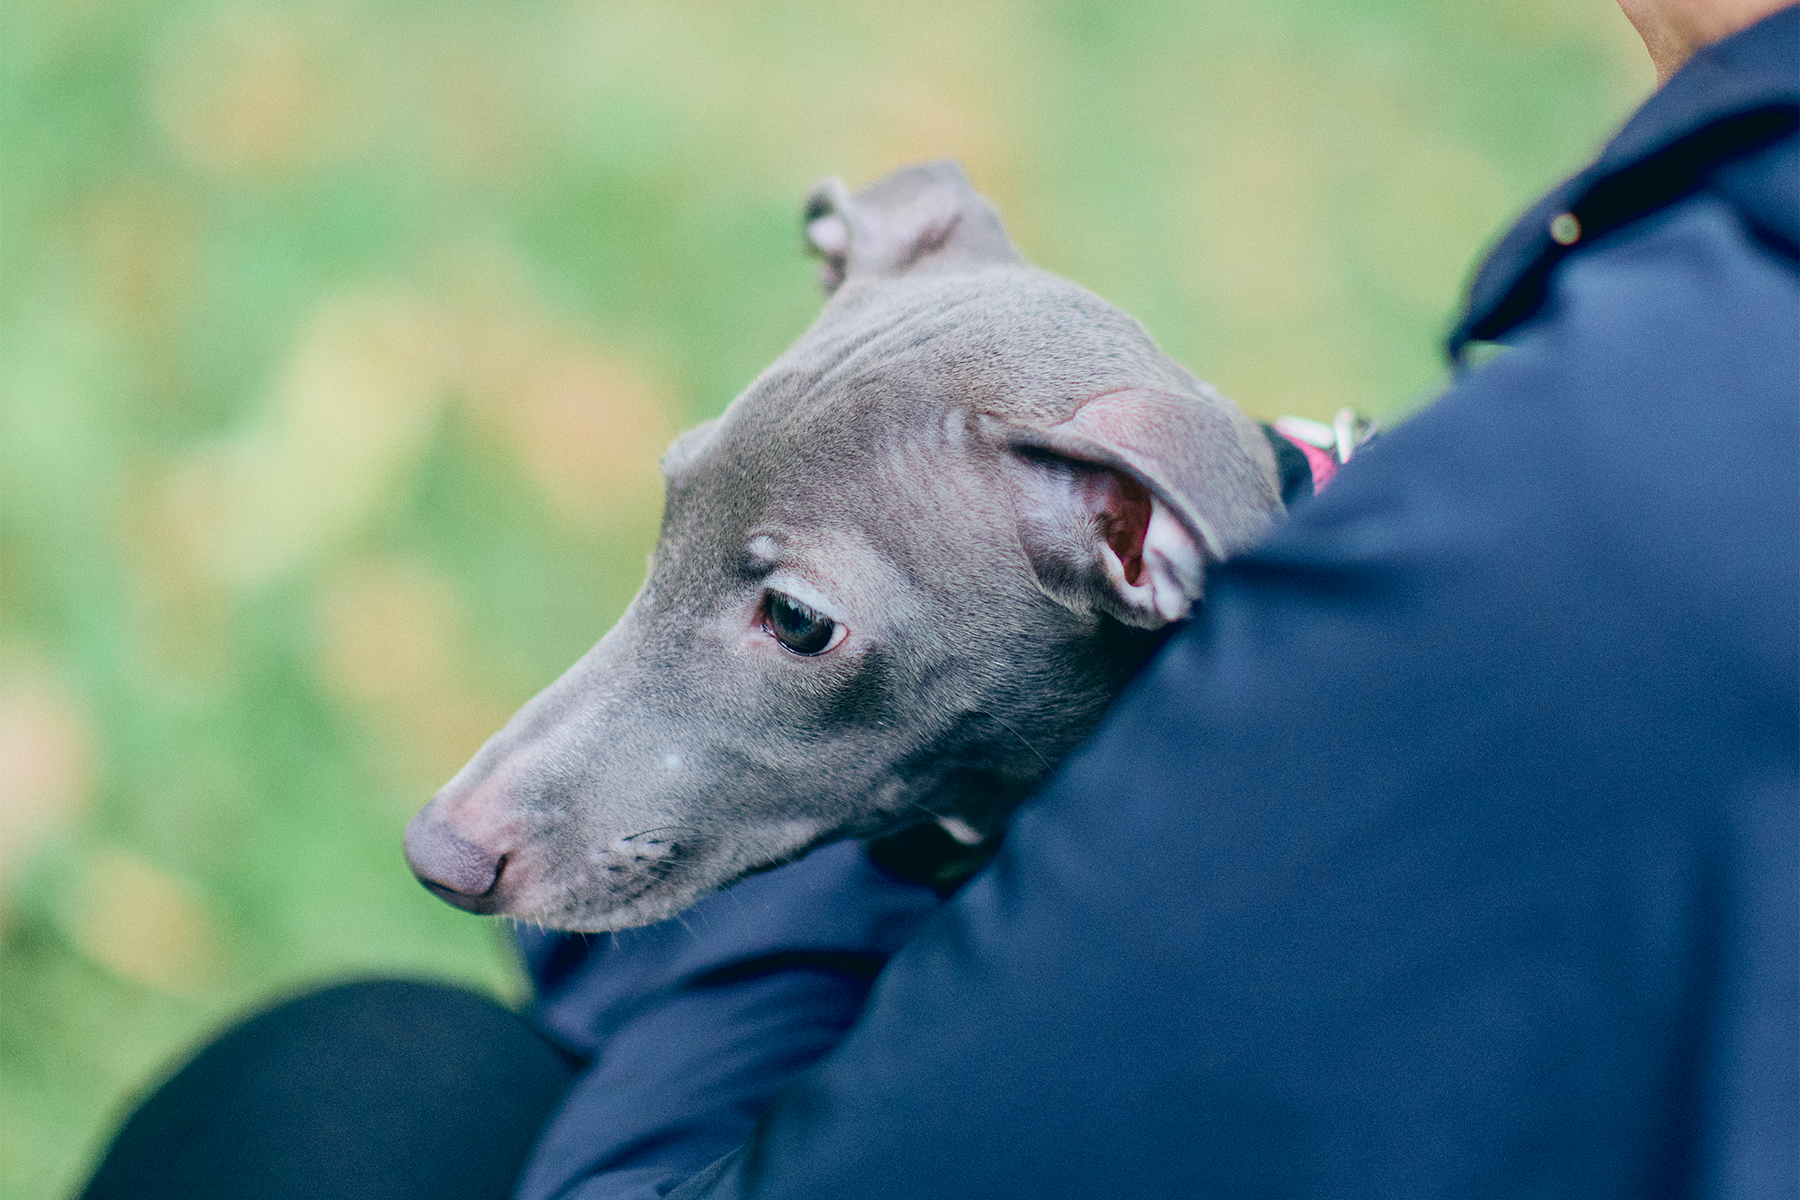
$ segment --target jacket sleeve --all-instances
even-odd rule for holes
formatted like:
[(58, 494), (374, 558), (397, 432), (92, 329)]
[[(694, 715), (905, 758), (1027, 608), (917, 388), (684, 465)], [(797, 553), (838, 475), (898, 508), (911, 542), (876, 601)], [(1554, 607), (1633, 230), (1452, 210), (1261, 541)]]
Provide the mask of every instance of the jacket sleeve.
[(672, 1194), (677, 1197), (1281, 1196), (1780, 1195), (1796, 1187), (1800, 846), (1800, 504), (1800, 292), (1792, 265), (1752, 241), (1730, 208), (1702, 193), (1560, 269), (1541, 318), (1436, 404), (1363, 454), (1264, 547), (1210, 575), (1205, 612), (1172, 640), (1046, 792), (1020, 812), (998, 858), (893, 958), (852, 1033), (780, 1094), (747, 1143)]
[(833, 1047), (861, 1010), (872, 980), (885, 961), (940, 900), (938, 892), (878, 867), (855, 843), (830, 847), (710, 897), (676, 919), (616, 934), (573, 935), (521, 930), (519, 940), (536, 987), (538, 1023), (589, 1064), (544, 1132), (518, 1184), (518, 1200), (647, 1200), (658, 1197), (745, 1138), (776, 1089)]

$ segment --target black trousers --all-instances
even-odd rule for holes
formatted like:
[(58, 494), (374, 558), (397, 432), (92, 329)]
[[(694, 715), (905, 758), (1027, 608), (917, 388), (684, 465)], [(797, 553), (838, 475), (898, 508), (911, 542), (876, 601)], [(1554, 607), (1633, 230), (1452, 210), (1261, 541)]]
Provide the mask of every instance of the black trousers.
[(506, 1200), (541, 1129), (578, 1073), (580, 1064), (521, 1018), (486, 997), (436, 984), (372, 980), (342, 985), (285, 1002), (225, 1032), (151, 1095), (125, 1122), (83, 1194), (83, 1200), (287, 1200)]

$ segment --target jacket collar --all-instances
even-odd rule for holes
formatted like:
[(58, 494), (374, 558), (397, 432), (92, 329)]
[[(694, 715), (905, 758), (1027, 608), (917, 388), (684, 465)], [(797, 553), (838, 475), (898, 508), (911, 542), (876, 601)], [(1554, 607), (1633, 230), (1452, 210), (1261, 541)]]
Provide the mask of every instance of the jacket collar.
[(1573, 247), (1662, 207), (1697, 187), (1712, 167), (1790, 134), (1800, 125), (1800, 5), (1783, 10), (1697, 53), (1638, 110), (1592, 165), (1541, 199), (1496, 246), (1471, 285), (1466, 313), (1449, 337), (1449, 356), (1458, 364), (1469, 341), (1494, 339), (1532, 315), (1542, 301), (1549, 272)]

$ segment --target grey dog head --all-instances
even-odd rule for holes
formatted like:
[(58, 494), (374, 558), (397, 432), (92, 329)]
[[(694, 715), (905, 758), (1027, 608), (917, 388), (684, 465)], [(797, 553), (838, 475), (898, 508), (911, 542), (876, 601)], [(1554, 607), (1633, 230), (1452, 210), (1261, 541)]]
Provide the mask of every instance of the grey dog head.
[(1206, 565), (1256, 540), (1280, 509), (1272, 455), (1257, 426), (1162, 353), (1138, 323), (1086, 291), (1025, 265), (992, 210), (952, 162), (903, 169), (853, 194), (831, 179), (809, 198), (804, 217), (830, 299), (816, 323), (716, 419), (679, 437), (665, 456), (666, 513), (645, 584), (616, 626), (560, 679), (525, 706), (415, 818), (407, 831), (407, 857), (423, 882), (456, 905), (571, 930), (613, 930), (665, 918), (707, 892), (824, 843), (944, 816), (989, 831), (1085, 736), (1165, 627), (1199, 600)]

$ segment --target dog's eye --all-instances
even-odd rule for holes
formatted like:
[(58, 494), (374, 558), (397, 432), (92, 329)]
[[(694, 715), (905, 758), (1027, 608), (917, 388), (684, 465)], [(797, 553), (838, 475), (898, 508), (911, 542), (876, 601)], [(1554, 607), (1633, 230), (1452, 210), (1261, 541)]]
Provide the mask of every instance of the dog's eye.
[(835, 644), (838, 628), (837, 623), (791, 597), (779, 592), (770, 592), (766, 596), (764, 626), (784, 646), (795, 653), (808, 656), (820, 654)]

